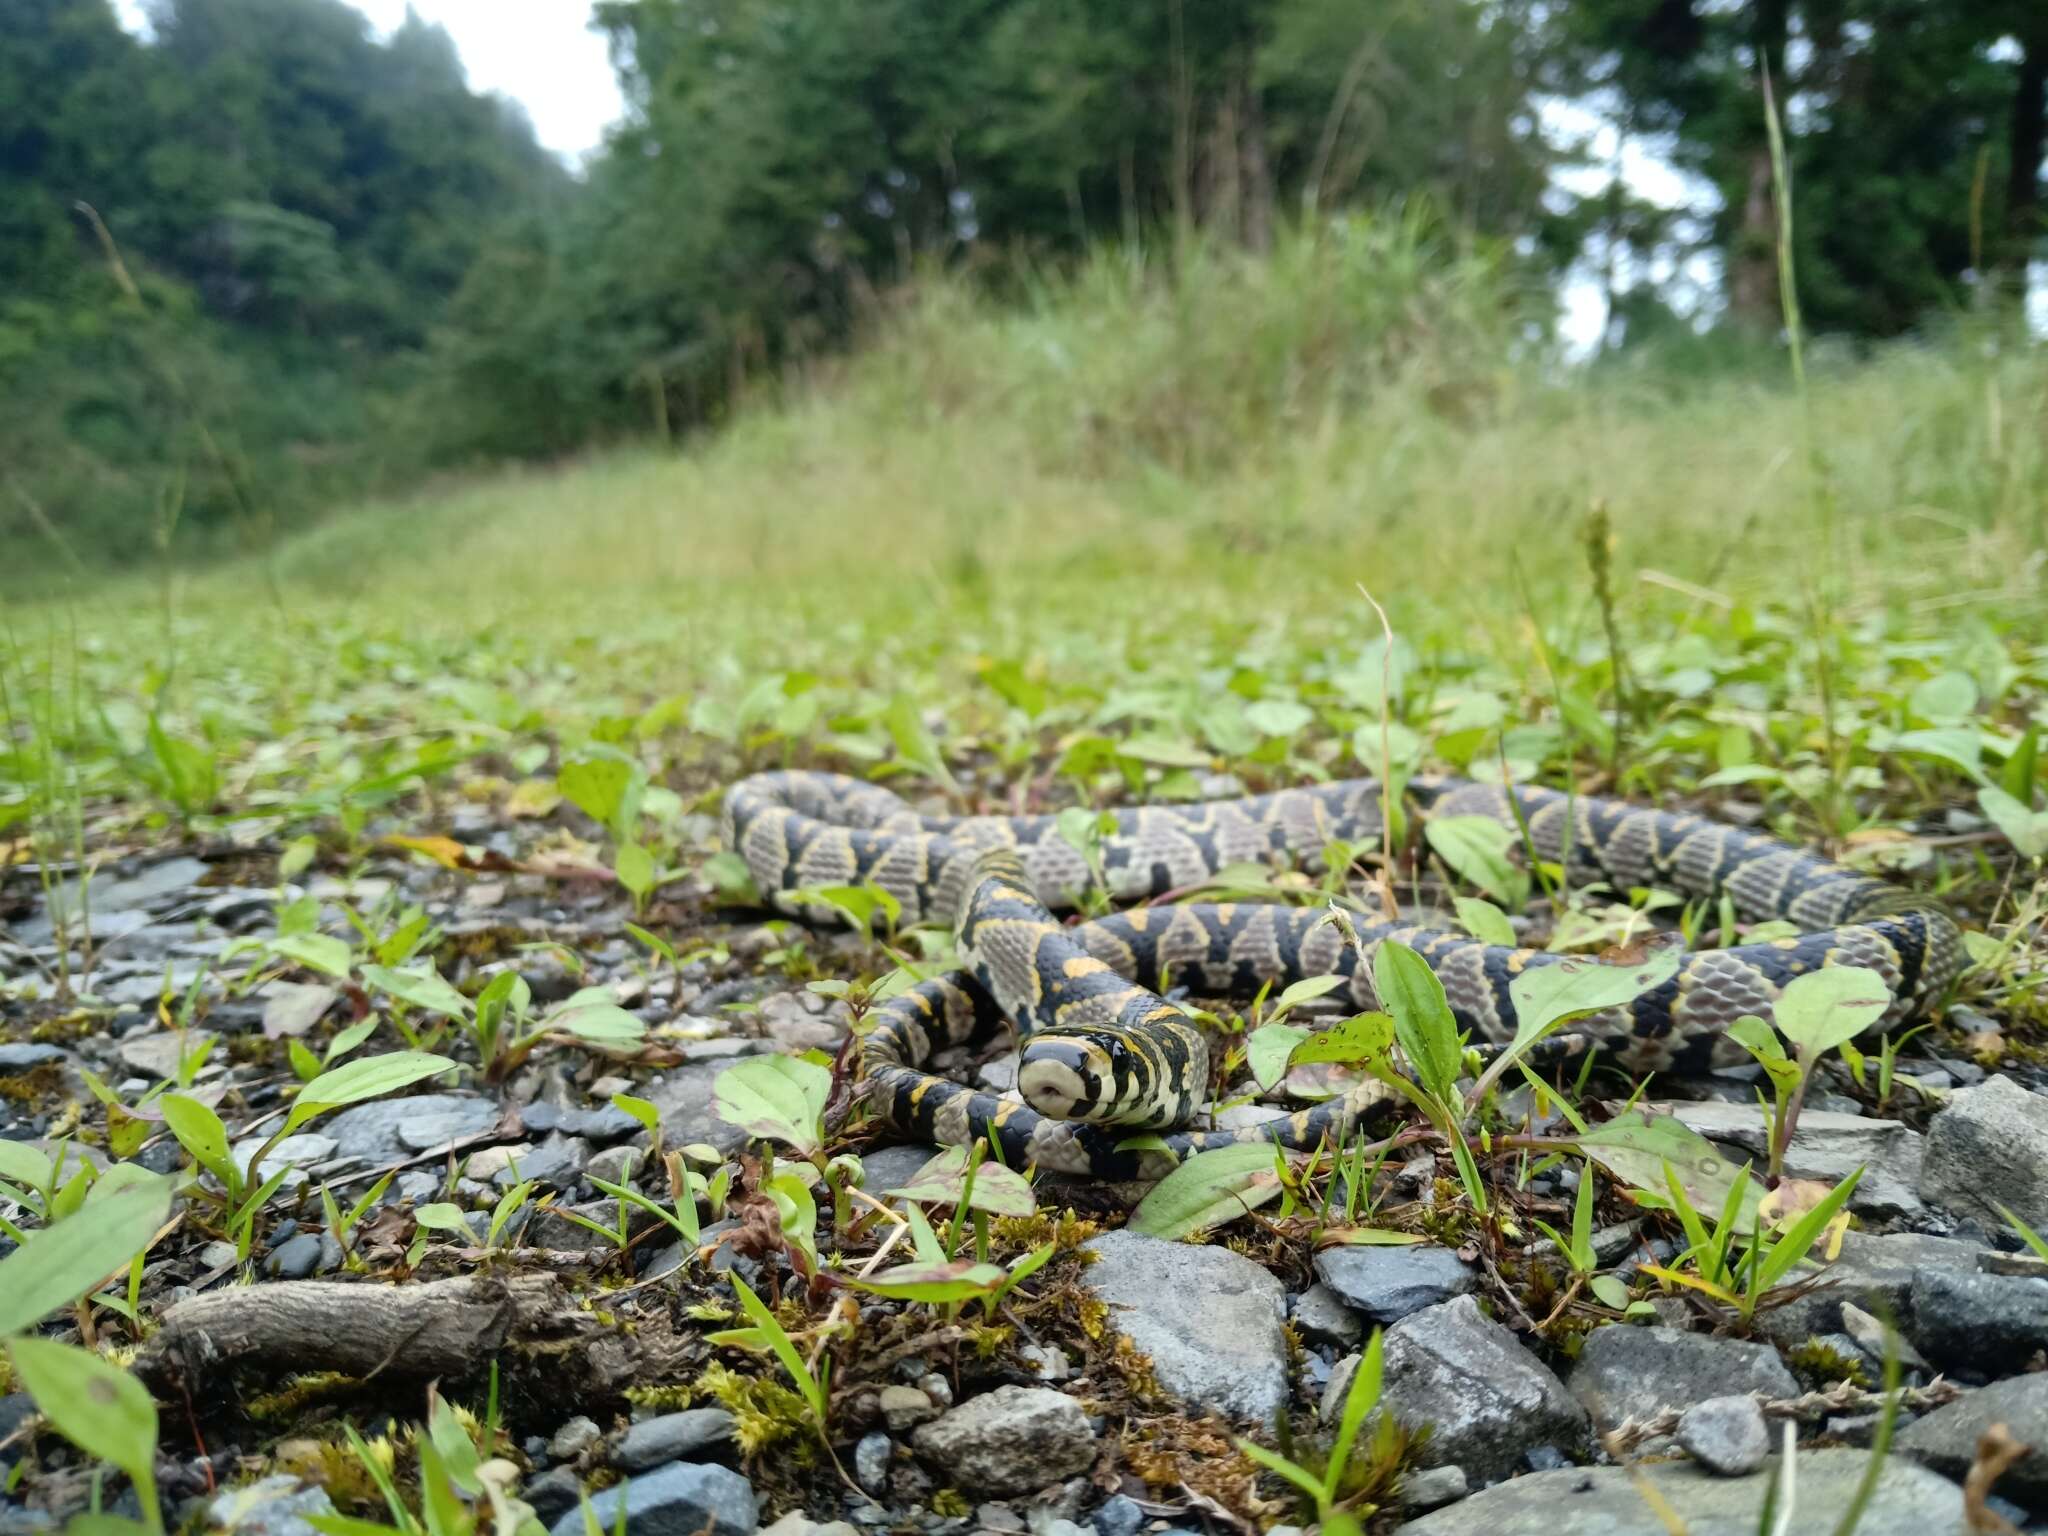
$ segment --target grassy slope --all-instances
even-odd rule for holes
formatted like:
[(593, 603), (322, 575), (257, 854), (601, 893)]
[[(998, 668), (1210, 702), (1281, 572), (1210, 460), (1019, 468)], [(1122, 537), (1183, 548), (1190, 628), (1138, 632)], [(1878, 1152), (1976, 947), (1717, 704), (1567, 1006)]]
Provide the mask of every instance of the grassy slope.
[[(227, 811), (331, 811), (346, 786), (404, 768), (424, 742), (450, 738), (529, 772), (594, 730), (637, 733), (650, 768), (693, 790), (764, 759), (869, 763), (892, 755), (891, 703), (907, 700), (964, 750), (991, 750), (996, 780), (1059, 763), (1087, 795), (1149, 772), (1112, 744), (1133, 731), (1261, 781), (1359, 770), (1351, 735), (1377, 715), (1376, 624), (1355, 583), (1385, 600), (1412, 666), (1399, 715), (1440, 761), (1551, 777), (1619, 764), (1627, 791), (1671, 794), (1732, 768), (1790, 829), (1843, 831), (1971, 796), (1957, 753), (1997, 770), (2039, 704), (2048, 658), (2033, 642), (2048, 503), (2048, 354), (1925, 348), (1817, 371), (1806, 403), (1777, 378), (1732, 377), (1680, 386), (1656, 371), (1557, 377), (1516, 356), (1516, 314), (1497, 271), (1409, 226), (1356, 224), (1320, 243), (1292, 239), (1268, 262), (1201, 256), (1179, 282), (1114, 255), (999, 307), (941, 280), (881, 324), (871, 346), (683, 454), (630, 453), (339, 516), (276, 552), (277, 605), (253, 563), (175, 581), (166, 631), (160, 590), (134, 584), (16, 613), (15, 705), (73, 753), (86, 789), (161, 808), (178, 787), (142, 745), (152, 693), (170, 732), (216, 766)], [(1622, 752), (1611, 750), (1612, 680), (1582, 538), (1587, 507), (1612, 515), (1617, 612), (1634, 685)], [(33, 680), (72, 661), (56, 616), (76, 616), (88, 709)], [(1967, 675), (1982, 706), (1967, 721), (1911, 695), (1942, 673)], [(1152, 792), (1188, 792), (1192, 780), (1167, 764)], [(1819, 715), (1824, 682), (1838, 697), (1832, 745)], [(1901, 733), (1968, 726), (1980, 737), (1906, 738)]]

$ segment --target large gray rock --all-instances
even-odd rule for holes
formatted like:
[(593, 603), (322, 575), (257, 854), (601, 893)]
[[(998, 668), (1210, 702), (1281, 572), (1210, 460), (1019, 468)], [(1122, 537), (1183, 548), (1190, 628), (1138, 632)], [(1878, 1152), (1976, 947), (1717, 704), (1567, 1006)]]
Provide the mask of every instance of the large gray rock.
[(2024, 1504), (2037, 1513), (2048, 1514), (2048, 1372), (2021, 1375), (1970, 1392), (1956, 1402), (1932, 1411), (1900, 1431), (1895, 1443), (1899, 1450), (1950, 1476), (1963, 1477), (1972, 1463), (1978, 1438), (1994, 1423), (2004, 1423), (2014, 1437), (2034, 1447), (2031, 1453), (2012, 1467), (1996, 1483), (1994, 1492)]
[(1003, 1386), (974, 1398), (915, 1431), (912, 1443), (920, 1456), (937, 1465), (962, 1491), (1000, 1495), (1030, 1493), (1086, 1470), (1096, 1458), (1095, 1435), (1079, 1402), (1047, 1387)]
[(1504, 1327), (1488, 1319), (1471, 1296), (1463, 1296), (1409, 1315), (1385, 1335), (1382, 1408), (1409, 1429), (1431, 1428), (1418, 1456), (1421, 1466), (1459, 1465), (1480, 1480), (1504, 1477), (1518, 1469), (1525, 1451), (1544, 1444), (1579, 1454), (1591, 1447), (1587, 1415), (1558, 1379)]
[(2048, 1096), (2034, 1094), (2000, 1073), (1978, 1086), (1956, 1092), (1929, 1129), (1919, 1191), (1924, 1199), (1993, 1226), (2005, 1225), (1998, 1206), (2006, 1206), (2037, 1231), (2048, 1229)]
[(453, 1094), (426, 1094), (405, 1098), (372, 1101), (345, 1109), (320, 1123), (321, 1133), (335, 1140), (339, 1155), (363, 1159), (373, 1164), (396, 1161), (454, 1140), (486, 1132), (500, 1119), (497, 1103), (489, 1099)]
[(1810, 1337), (1842, 1330), (1841, 1302), (1849, 1301), (1880, 1317), (1891, 1316), (1911, 1336), (1910, 1291), (1915, 1275), (1930, 1268), (1962, 1273), (1975, 1270), (1980, 1247), (1958, 1240), (1907, 1233), (1873, 1236), (1852, 1231), (1845, 1235), (1839, 1257), (1830, 1266), (1808, 1265), (1795, 1269), (1788, 1282), (1817, 1278), (1823, 1283), (1799, 1298), (1757, 1313), (1756, 1331), (1777, 1343), (1796, 1344)]
[(1448, 1247), (1429, 1245), (1334, 1247), (1318, 1252), (1314, 1261), (1318, 1279), (1346, 1305), (1374, 1321), (1389, 1325), (1423, 1308), (1436, 1305), (1473, 1290), (1477, 1282), (1475, 1270)]
[(1083, 1280), (1110, 1308), (1110, 1323), (1150, 1358), (1160, 1385), (1189, 1404), (1269, 1426), (1288, 1400), (1284, 1288), (1276, 1277), (1253, 1261), (1223, 1248), (1194, 1246), (1115, 1231), (1092, 1240), (1086, 1247), (1100, 1257), (1083, 1271)]
[(2048, 1279), (1929, 1269), (1914, 1276), (1909, 1292), (1912, 1340), (1928, 1361), (1941, 1370), (1993, 1376), (2009, 1371), (2038, 1351), (2048, 1350)]
[[(1792, 1177), (1838, 1183), (1860, 1166), (1864, 1172), (1850, 1198), (1851, 1209), (1877, 1218), (1918, 1213), (1925, 1209), (1917, 1189), (1923, 1165), (1922, 1138), (1900, 1122), (1808, 1108), (1801, 1115), (1786, 1157), (1785, 1172)], [(1679, 1122), (1732, 1152), (1735, 1162), (1751, 1160), (1761, 1169), (1768, 1159), (1768, 1129), (1757, 1106), (1711, 1101), (1676, 1103), (1667, 1107)]]
[(1570, 1390), (1604, 1432), (1628, 1418), (1645, 1419), (1667, 1408), (1683, 1408), (1709, 1399), (1761, 1391), (1774, 1398), (1797, 1396), (1799, 1386), (1774, 1349), (1769, 1346), (1688, 1333), (1669, 1328), (1611, 1324), (1591, 1332), (1570, 1375)]
[[(758, 1524), (758, 1504), (750, 1482), (739, 1474), (722, 1466), (675, 1462), (605, 1490), (589, 1499), (602, 1530), (612, 1530), (623, 1505), (632, 1536), (753, 1536)], [(584, 1526), (580, 1506), (559, 1517), (550, 1536), (583, 1536)]]
[[(1684, 1522), (1688, 1536), (1755, 1536), (1767, 1480), (1776, 1474), (1776, 1461), (1758, 1474), (1742, 1479), (1718, 1478), (1683, 1460), (1629, 1468), (1609, 1467), (1558, 1470), (1517, 1478), (1396, 1528), (1395, 1536), (1666, 1536), (1671, 1530), (1634, 1484), (1633, 1475), (1644, 1476)], [(1856, 1536), (1945, 1536), (1962, 1528), (1962, 1490), (1944, 1478), (1894, 1456), (1885, 1463)], [(1868, 1452), (1830, 1449), (1799, 1454), (1796, 1466), (1796, 1511), (1792, 1531), (1828, 1531), (1852, 1497), (1865, 1472)]]
[(712, 1448), (731, 1444), (736, 1426), (735, 1416), (724, 1408), (706, 1407), (665, 1414), (633, 1424), (625, 1431), (610, 1455), (614, 1464), (627, 1472), (641, 1471)]

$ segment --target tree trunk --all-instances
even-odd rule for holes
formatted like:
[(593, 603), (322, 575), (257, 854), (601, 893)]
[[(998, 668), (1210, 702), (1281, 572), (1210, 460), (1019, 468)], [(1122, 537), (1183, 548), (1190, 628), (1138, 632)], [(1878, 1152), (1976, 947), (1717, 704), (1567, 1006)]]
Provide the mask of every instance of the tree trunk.
[[(1760, 81), (1755, 107), (1754, 140), (1747, 154), (1745, 186), (1729, 259), (1728, 289), (1731, 318), (1758, 331), (1775, 329), (1780, 320), (1777, 253), (1778, 221), (1773, 195), (1773, 173), (1764, 114), (1765, 104)], [(1784, 103), (1791, 98), (1793, 88), (1783, 71), (1788, 18), (1786, 0), (1760, 0), (1756, 7), (1752, 40), (1760, 72), (1766, 70), (1783, 129)]]
[(1245, 66), (1245, 126), (1244, 130), (1245, 242), (1252, 251), (1263, 252), (1270, 248), (1275, 194), (1267, 147), (1260, 90), (1254, 74), (1253, 59), (1248, 48)]

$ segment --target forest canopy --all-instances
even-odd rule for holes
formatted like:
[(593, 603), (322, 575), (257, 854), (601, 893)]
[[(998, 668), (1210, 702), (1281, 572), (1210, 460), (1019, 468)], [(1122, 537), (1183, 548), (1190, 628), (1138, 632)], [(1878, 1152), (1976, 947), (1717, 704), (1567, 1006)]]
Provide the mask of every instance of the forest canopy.
[[(154, 0), (143, 36), (122, 28), (107, 0), (9, 0), (0, 101), (0, 548), (93, 565), (247, 539), (346, 498), (401, 488), (429, 473), (717, 422), (743, 383), (845, 343), (879, 295), (933, 262), (970, 268), (998, 285), (1099, 242), (1270, 244), (1278, 228), (1359, 206), (1424, 206), (1458, 244), (1494, 249), (1525, 291), (1547, 292), (1574, 262), (1614, 275), (1704, 252), (1722, 275), (1721, 328), (1770, 340), (1781, 314), (1764, 78), (1784, 120), (1795, 217), (1794, 268), (1808, 324), (1857, 339), (1893, 338), (2019, 285), (2041, 242), (2048, 9), (2030, 0), (1576, 0), (1179, 0), (1137, 7), (1096, 0), (603, 0), (597, 5), (629, 111), (580, 175), (540, 148), (518, 109), (470, 89), (448, 36), (414, 16), (383, 40), (342, 0)], [(1687, 217), (1614, 190), (1574, 198), (1558, 179), (1584, 152), (1543, 129), (1546, 105), (1580, 102), (1715, 190), (1711, 217)], [(1616, 281), (1613, 345), (1633, 345), (1681, 326), (1658, 288)]]

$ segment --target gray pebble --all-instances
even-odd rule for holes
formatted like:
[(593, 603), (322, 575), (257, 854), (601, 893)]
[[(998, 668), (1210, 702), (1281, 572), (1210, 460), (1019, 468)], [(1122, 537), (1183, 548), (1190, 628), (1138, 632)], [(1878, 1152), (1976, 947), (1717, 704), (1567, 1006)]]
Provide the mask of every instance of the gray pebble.
[(1745, 1395), (1710, 1398), (1684, 1409), (1677, 1430), (1678, 1444), (1707, 1469), (1722, 1476), (1745, 1476), (1763, 1465), (1769, 1454), (1769, 1434), (1762, 1412), (1753, 1398)]

